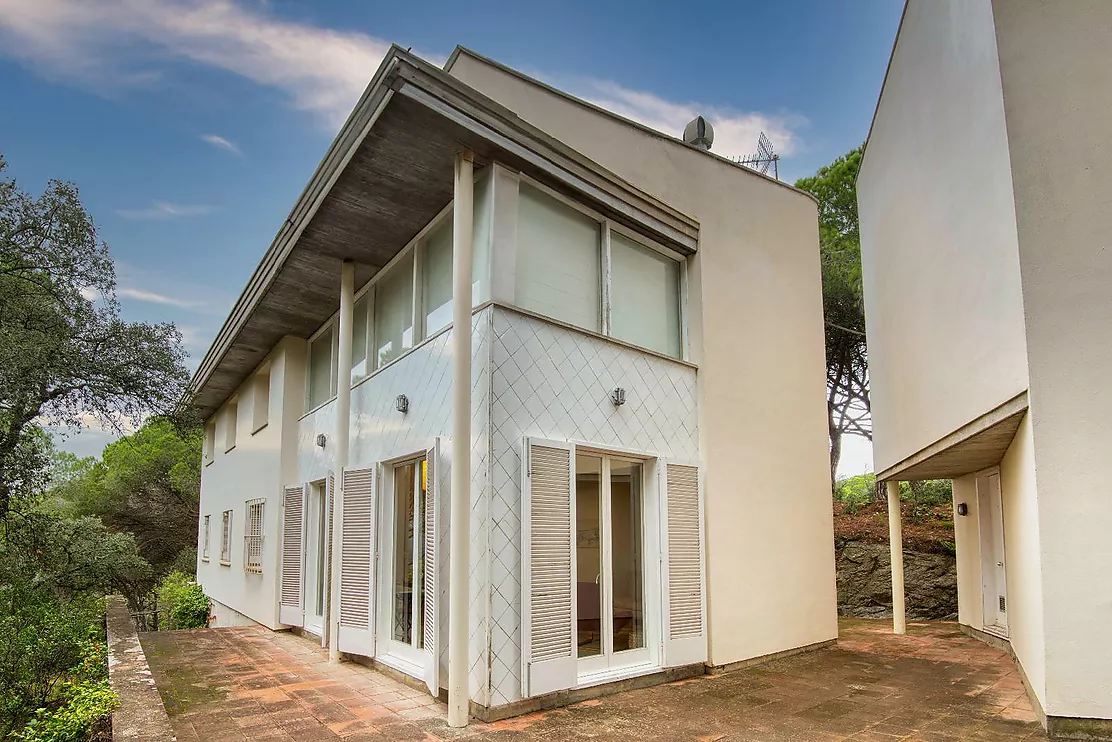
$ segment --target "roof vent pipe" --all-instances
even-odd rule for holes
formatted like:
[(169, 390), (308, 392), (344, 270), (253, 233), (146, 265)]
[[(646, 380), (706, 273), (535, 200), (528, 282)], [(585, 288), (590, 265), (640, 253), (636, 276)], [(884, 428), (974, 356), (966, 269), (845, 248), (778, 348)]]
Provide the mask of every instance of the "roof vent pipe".
[(714, 133), (711, 125), (703, 116), (698, 116), (686, 125), (683, 136), (683, 141), (688, 144), (701, 149), (709, 151), (713, 143)]

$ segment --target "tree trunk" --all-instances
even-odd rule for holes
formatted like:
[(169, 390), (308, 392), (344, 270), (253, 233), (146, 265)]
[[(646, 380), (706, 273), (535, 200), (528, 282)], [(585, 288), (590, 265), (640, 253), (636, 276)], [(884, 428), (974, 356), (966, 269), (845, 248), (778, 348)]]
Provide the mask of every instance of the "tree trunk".
[(841, 453), (841, 442), (842, 434), (835, 424), (834, 417), (833, 407), (828, 405), (828, 427), (830, 443), (830, 477), (832, 494), (836, 488), (837, 475), (836, 475)]

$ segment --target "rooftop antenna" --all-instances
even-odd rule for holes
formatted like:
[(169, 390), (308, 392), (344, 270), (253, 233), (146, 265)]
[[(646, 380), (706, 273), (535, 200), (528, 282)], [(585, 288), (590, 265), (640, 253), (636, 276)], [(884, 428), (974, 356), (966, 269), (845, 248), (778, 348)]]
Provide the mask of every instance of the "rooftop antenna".
[(779, 155), (774, 152), (773, 144), (762, 130), (759, 135), (756, 154), (739, 157), (735, 162), (766, 175), (771, 165), (774, 172), (774, 176), (778, 181), (778, 165)]

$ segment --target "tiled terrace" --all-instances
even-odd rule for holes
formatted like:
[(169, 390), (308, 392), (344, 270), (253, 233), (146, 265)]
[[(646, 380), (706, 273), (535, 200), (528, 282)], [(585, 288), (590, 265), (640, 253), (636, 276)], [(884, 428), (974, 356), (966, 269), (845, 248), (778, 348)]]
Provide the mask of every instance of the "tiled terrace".
[(325, 654), (305, 638), (253, 628), (141, 634), (144, 649), (180, 742), (235, 740), (434, 740), (461, 738), (473, 740), (661, 740), (765, 740), (953, 741), (1043, 739), (1013, 662), (1001, 652), (962, 635), (953, 623), (912, 624), (907, 637), (893, 637), (884, 622), (843, 621), (838, 646), (730, 673), (693, 679), (580, 703), (570, 707), (455, 731), (446, 727), (444, 706), (425, 694), (356, 664), (328, 665)]

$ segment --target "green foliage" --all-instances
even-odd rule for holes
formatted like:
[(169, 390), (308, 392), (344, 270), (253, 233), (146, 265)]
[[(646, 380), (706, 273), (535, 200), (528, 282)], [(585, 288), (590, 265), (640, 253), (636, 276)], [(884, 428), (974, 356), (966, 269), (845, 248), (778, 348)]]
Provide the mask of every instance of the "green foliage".
[(98, 516), (110, 529), (134, 533), (139, 545), (139, 552), (154, 568), (157, 574), (165, 574), (182, 564), (183, 556), (195, 549), (199, 499), (202, 433), (199, 427), (182, 427), (165, 416), (149, 419), (138, 431), (107, 446), (100, 460), (75, 460), (71, 457), (56, 457), (52, 500), (66, 513)]
[(109, 715), (119, 706), (119, 700), (105, 679), (97, 682), (68, 683), (61, 694), (61, 704), (54, 708), (40, 708), (22, 731), (15, 734), (14, 739), (24, 742), (86, 742), (95, 731), (105, 726)]
[(176, 571), (168, 574), (156, 588), (157, 604), (161, 618), (160, 628), (169, 630), (203, 628), (208, 624), (210, 604), (200, 585), (189, 575)]
[[(42, 450), (34, 444), (39, 424), (76, 426), (89, 414), (107, 429), (119, 429), (121, 420), (137, 420), (150, 413), (171, 410), (181, 396), (187, 379), (180, 334), (172, 324), (128, 323), (120, 320), (113, 263), (74, 185), (53, 180), (38, 198), (22, 190), (13, 179), (0, 178), (0, 521), (14, 508), (33, 507), (42, 488), (35, 485), (45, 463)], [(0, 156), (0, 174), (6, 165)]]
[(847, 511), (853, 514), (861, 507), (873, 501), (875, 496), (876, 484), (876, 476), (872, 472), (841, 479), (835, 485), (835, 499), (845, 504)]

